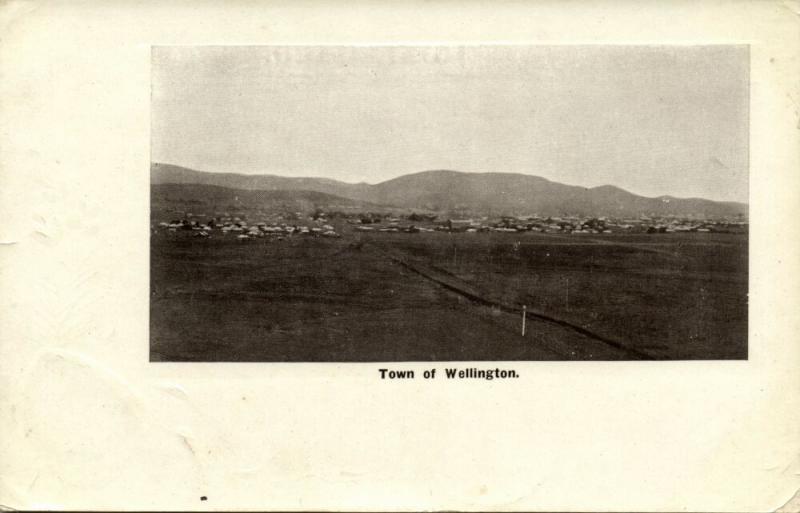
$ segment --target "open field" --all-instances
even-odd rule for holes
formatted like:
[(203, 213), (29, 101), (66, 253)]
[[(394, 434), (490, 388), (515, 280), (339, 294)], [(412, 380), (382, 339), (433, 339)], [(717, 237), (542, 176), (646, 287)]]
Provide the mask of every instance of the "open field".
[[(732, 359), (747, 358), (747, 238), (746, 234), (680, 233), (648, 235), (612, 234), (569, 235), (527, 233), (358, 233), (342, 222), (335, 227), (342, 238), (291, 236), (281, 240), (266, 238), (243, 241), (218, 233), (201, 240), (190, 233), (154, 230), (151, 240), (151, 359), (155, 361), (376, 361), (509, 360)], [(520, 335), (520, 306), (528, 306), (527, 334)]]
[(451, 237), (449, 241), (432, 244), (420, 239), (382, 237), (380, 245), (409, 256), (412, 261), (441, 270), (479, 291), (482, 296), (502, 304), (527, 305), (530, 310), (577, 325), (601, 336), (646, 353), (657, 359), (738, 359), (747, 357), (747, 237), (743, 234), (689, 233), (685, 234), (565, 236), (552, 234), (525, 234), (512, 240), (502, 234), (477, 234), (473, 237)]

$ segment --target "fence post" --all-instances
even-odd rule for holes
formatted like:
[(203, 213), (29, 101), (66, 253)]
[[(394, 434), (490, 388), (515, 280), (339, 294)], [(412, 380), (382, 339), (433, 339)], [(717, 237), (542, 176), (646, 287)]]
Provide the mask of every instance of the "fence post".
[(527, 309), (526, 305), (523, 305), (522, 314), (522, 324), (521, 333), (524, 338), (526, 326), (526, 309)]

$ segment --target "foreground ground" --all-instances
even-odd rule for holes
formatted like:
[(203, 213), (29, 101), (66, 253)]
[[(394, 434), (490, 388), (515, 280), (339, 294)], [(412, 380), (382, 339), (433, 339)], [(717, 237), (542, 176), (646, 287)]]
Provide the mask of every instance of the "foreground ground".
[[(332, 239), (296, 236), (279, 241), (267, 238), (244, 241), (219, 234), (205, 240), (188, 233), (157, 231), (151, 237), (151, 359), (155, 361), (380, 361), (501, 360), (739, 359), (747, 357), (747, 236), (742, 234), (572, 235), (541, 234), (355, 233), (342, 226), (343, 238)], [(522, 304), (528, 307), (526, 336), (520, 333)]]

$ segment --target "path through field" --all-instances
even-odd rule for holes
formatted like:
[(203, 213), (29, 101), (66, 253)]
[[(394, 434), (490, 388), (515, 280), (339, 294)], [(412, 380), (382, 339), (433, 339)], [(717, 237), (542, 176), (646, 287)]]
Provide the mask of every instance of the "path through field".
[(180, 240), (153, 241), (151, 320), (151, 359), (159, 361), (438, 361), (605, 359), (614, 360), (637, 358), (641, 356), (567, 327), (529, 315), (525, 337), (520, 333), (521, 317), (512, 307), (473, 300), (480, 291), (468, 292), (464, 283), (447, 288), (369, 244), (357, 245), (341, 240), (301, 239), (280, 243)]
[[(378, 249), (394, 262), (398, 263), (422, 277), (450, 291), (465, 297), (476, 305), (488, 307), (511, 315), (522, 316), (522, 307), (491, 299), (473, 286), (447, 271), (436, 266), (429, 266), (419, 263), (411, 263), (402, 256), (384, 250)], [(533, 310), (526, 310), (525, 316), (531, 330), (541, 329), (541, 323), (554, 325), (564, 329), (573, 331), (587, 338), (584, 344), (584, 348), (589, 345), (600, 343), (617, 350), (632, 360), (640, 359), (647, 360), (655, 359), (644, 351), (628, 346), (623, 343), (595, 333), (567, 320), (561, 319)], [(564, 353), (564, 357), (575, 353), (567, 348), (560, 348)], [(603, 355), (603, 351), (595, 349), (595, 353)], [(552, 348), (552, 344), (544, 343)]]

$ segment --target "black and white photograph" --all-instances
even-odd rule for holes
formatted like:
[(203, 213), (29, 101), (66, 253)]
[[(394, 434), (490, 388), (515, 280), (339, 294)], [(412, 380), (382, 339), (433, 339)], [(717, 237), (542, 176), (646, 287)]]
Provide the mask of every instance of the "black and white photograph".
[(800, 213), (800, 1), (546, 2), (125, 2), (10, 0), (0, 8), (0, 511), (309, 511), (800, 512), (800, 242), (794, 234)]
[(748, 352), (748, 222), (749, 52), (747, 46), (201, 46), (152, 48), (150, 361), (229, 361), (296, 362), (747, 359)]

